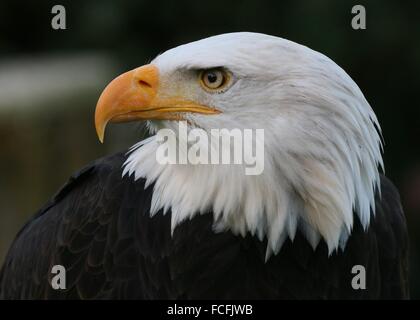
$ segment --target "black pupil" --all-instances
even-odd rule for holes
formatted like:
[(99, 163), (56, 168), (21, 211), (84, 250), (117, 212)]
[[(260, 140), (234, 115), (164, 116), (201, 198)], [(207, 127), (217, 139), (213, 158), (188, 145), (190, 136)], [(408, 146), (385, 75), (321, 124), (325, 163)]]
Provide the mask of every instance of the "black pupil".
[(216, 82), (218, 78), (216, 73), (212, 72), (209, 72), (207, 75), (208, 82), (210, 83), (214, 83)]

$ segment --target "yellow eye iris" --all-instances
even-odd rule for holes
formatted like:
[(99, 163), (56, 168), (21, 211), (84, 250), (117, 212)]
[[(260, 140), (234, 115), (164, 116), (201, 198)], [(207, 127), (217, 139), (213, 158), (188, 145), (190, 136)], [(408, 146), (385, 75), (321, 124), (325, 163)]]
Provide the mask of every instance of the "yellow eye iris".
[(210, 70), (205, 70), (200, 73), (200, 83), (204, 89), (211, 91), (218, 91), (222, 89), (227, 85), (229, 78), (228, 74), (223, 70), (219, 69), (208, 69)]

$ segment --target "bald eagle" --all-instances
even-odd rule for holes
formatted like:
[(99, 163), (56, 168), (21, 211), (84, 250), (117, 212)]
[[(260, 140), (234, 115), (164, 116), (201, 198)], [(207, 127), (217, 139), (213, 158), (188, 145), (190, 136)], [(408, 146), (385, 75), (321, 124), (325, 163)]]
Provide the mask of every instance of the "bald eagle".
[[(110, 122), (145, 121), (151, 136), (126, 151), (99, 159), (74, 174), (55, 196), (29, 220), (17, 235), (8, 253), (0, 274), (0, 298), (7, 299), (289, 299), (355, 299), (408, 298), (407, 241), (406, 224), (397, 190), (380, 171), (383, 167), (381, 130), (376, 116), (359, 88), (344, 70), (327, 57), (302, 45), (281, 38), (255, 33), (242, 32), (218, 35), (171, 49), (156, 57), (151, 63), (127, 72), (112, 81), (99, 98), (95, 114), (95, 124), (99, 139), (103, 141), (106, 124)], [(245, 175), (242, 163), (227, 164), (185, 163), (161, 164), (156, 156), (160, 144), (157, 133), (163, 129), (175, 129), (182, 121), (209, 134), (212, 129), (264, 129), (264, 170), (259, 175)], [(65, 286), (57, 289), (52, 286), (53, 267), (59, 265), (65, 268)], [(354, 266), (364, 269), (363, 285), (354, 287)]]

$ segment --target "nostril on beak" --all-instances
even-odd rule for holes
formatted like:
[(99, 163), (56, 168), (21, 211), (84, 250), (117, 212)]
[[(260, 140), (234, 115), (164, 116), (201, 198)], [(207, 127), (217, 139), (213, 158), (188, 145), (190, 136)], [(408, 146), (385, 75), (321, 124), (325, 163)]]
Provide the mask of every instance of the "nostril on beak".
[(147, 91), (154, 90), (157, 88), (158, 80), (158, 73), (157, 68), (153, 65), (146, 65), (133, 70), (133, 85), (139, 88), (140, 89), (144, 89)]
[(144, 87), (152, 88), (150, 87), (153, 87), (147, 82), (141, 79), (140, 78), (137, 82), (139, 86)]

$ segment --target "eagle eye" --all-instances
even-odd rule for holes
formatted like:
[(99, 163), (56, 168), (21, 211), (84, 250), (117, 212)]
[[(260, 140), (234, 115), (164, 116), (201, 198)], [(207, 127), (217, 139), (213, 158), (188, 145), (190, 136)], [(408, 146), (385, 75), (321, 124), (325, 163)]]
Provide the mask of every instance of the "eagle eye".
[(230, 77), (228, 73), (223, 69), (218, 68), (214, 68), (212, 69), (207, 69), (200, 72), (199, 81), (200, 79), (200, 84), (206, 91), (215, 92), (219, 92), (226, 87), (229, 82)]

